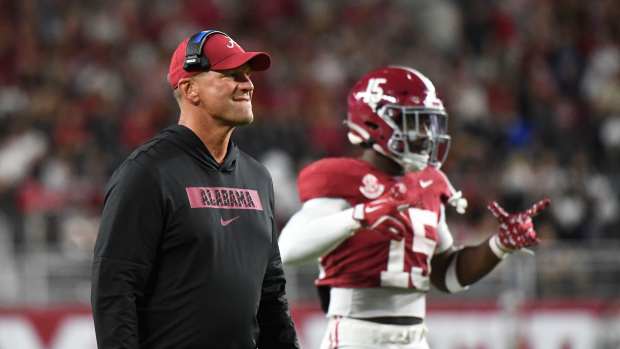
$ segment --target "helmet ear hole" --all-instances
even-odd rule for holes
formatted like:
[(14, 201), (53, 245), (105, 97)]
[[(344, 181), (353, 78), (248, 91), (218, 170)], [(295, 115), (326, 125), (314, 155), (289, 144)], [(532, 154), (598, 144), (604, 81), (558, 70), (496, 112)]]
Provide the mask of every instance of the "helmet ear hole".
[(365, 121), (364, 124), (370, 128), (374, 130), (378, 129), (379, 127), (380, 126), (376, 124), (369, 121)]
[(403, 153), (405, 150), (405, 143), (402, 141), (398, 141), (393, 143), (393, 149), (399, 153)]

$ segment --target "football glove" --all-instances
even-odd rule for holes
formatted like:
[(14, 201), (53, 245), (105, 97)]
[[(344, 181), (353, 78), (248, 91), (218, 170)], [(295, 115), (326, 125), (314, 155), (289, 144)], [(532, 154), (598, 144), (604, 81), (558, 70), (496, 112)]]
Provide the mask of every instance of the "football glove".
[(361, 223), (363, 227), (383, 234), (394, 240), (402, 240), (408, 230), (402, 219), (402, 212), (406, 210), (409, 206), (405, 200), (406, 187), (399, 182), (390, 189), (387, 193), (372, 201), (355, 205), (353, 212), (353, 218)]
[(488, 205), (488, 208), (497, 219), (500, 224), (498, 233), (491, 237), (489, 244), (494, 253), (500, 258), (504, 258), (509, 253), (518, 250), (537, 245), (539, 241), (538, 237), (533, 225), (532, 218), (536, 216), (550, 204), (550, 200), (547, 198), (536, 203), (529, 209), (522, 212), (509, 214), (495, 201)]

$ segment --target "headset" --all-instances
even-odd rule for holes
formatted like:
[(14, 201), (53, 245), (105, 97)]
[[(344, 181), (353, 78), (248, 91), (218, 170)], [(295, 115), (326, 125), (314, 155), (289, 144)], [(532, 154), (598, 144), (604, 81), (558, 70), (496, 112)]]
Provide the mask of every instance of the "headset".
[(208, 71), (210, 68), (210, 63), (207, 57), (202, 54), (203, 47), (208, 38), (212, 35), (220, 33), (228, 37), (230, 36), (222, 31), (214, 30), (205, 30), (192, 35), (188, 41), (186, 49), (186, 53), (183, 68), (186, 71)]

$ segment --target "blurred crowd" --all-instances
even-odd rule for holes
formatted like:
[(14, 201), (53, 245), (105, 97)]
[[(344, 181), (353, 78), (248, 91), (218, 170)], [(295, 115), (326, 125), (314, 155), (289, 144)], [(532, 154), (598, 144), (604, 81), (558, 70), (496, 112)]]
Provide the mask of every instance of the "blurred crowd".
[(541, 217), (539, 229), (545, 244), (567, 239), (591, 240), (617, 238), (620, 183), (620, 11), (616, 0), (505, 0), (330, 1), (326, 0), (138, 0), (128, 1), (28, 0), (0, 0), (0, 246), (14, 246), (15, 253), (39, 248), (56, 249), (66, 254), (91, 253), (107, 178), (131, 150), (177, 119), (178, 110), (166, 80), (169, 57), (180, 40), (202, 29), (216, 28), (227, 32), (248, 50), (264, 50), (272, 53), (272, 69), (254, 76), (256, 124), (236, 131), (236, 142), (270, 168), (276, 184), (278, 213), (281, 224), (299, 207), (294, 181), (301, 166), (324, 156), (355, 155), (357, 150), (347, 143), (343, 126), (348, 88), (366, 71), (388, 64), (409, 65), (423, 72), (433, 80), (449, 111), (452, 148), (443, 169), (468, 199), (471, 207), (465, 216), (449, 215), (453, 233), (460, 240), (480, 240), (496, 228), (485, 204), (496, 198), (510, 210), (526, 209), (529, 203), (548, 195), (553, 201), (550, 211)]

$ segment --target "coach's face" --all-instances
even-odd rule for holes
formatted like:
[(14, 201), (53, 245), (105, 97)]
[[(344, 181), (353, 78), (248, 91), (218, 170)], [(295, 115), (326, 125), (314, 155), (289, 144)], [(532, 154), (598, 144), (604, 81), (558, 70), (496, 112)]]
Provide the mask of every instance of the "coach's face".
[(197, 84), (200, 101), (200, 107), (208, 114), (216, 120), (228, 126), (236, 126), (248, 124), (253, 121), (253, 114), (251, 101), (253, 93), (254, 87), (250, 77), (252, 71), (249, 66), (246, 64), (236, 69), (217, 71), (209, 71), (198, 75), (194, 77)]

